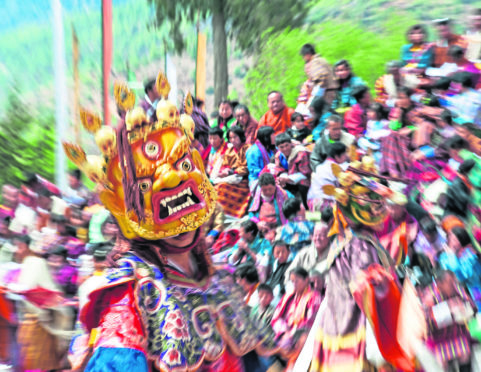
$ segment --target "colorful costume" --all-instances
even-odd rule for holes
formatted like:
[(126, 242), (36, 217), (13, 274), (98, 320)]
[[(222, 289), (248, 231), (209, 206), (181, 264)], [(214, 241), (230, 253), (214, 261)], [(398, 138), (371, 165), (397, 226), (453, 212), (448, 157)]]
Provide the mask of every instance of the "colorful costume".
[(290, 119), (293, 113), (294, 113), (294, 109), (285, 106), (279, 113), (275, 114), (270, 110), (265, 113), (262, 117), (259, 122), (259, 127), (264, 126), (269, 126), (273, 128), (276, 135), (285, 132), (289, 128), (291, 123)]
[(372, 173), (374, 162), (372, 158), (364, 157), (362, 163), (356, 162), (344, 173), (338, 165), (332, 164), (333, 172), (337, 178), (337, 185), (324, 185), (324, 192), (335, 197), (337, 202), (334, 212), (334, 222), (329, 235), (334, 237), (327, 259), (327, 288), (325, 296), (326, 307), (319, 315), (319, 328), (313, 328), (311, 332), (315, 332), (314, 354), (309, 371), (363, 371), (369, 367), (366, 355), (366, 320), (369, 321), (384, 359), (402, 370), (414, 370), (414, 363), (405, 355), (396, 338), (396, 330), (400, 299), (399, 287), (391, 273), (392, 261), (370, 229), (383, 223), (386, 214), (385, 207), (385, 198), (400, 204), (407, 201), (403, 195), (384, 187), (376, 181), (376, 174)]
[[(216, 198), (215, 192), (205, 173), (201, 157), (191, 144), (194, 137), (194, 123), (190, 115), (193, 105), (190, 93), (184, 102), (186, 114), (180, 115), (175, 105), (163, 98), (158, 103), (156, 109), (157, 122), (148, 121), (144, 111), (139, 108), (133, 109), (132, 94), (126, 86), (116, 86), (115, 92), (118, 103), (124, 104), (127, 113), (117, 130), (101, 126), (100, 119), (89, 113), (83, 115), (83, 125), (94, 133), (103, 157), (87, 156), (79, 146), (65, 142), (64, 146), (69, 158), (95, 182), (101, 187), (100, 199), (116, 219), (123, 235), (129, 242), (131, 251), (117, 261), (117, 268), (110, 270), (103, 278), (103, 285), (93, 290), (79, 313), (81, 328), (84, 332), (72, 341), (70, 359), (74, 368), (86, 365), (86, 371), (114, 370), (119, 371), (243, 371), (242, 355), (254, 351), (268, 355), (276, 351), (271, 342), (270, 331), (249, 318), (240, 293), (225, 272), (214, 272), (200, 228), (209, 219), (215, 208)], [(168, 97), (170, 86), (164, 75), (160, 73), (155, 84), (161, 97)]]
[(224, 210), (225, 214), (239, 218), (243, 217), (247, 210), (250, 196), (250, 192), (247, 177), (248, 173), (246, 157), (246, 153), (249, 146), (246, 142), (238, 151), (234, 147), (230, 147), (225, 153), (221, 170), (226, 169), (232, 170), (230, 176), (217, 179), (216, 189), (218, 200)]

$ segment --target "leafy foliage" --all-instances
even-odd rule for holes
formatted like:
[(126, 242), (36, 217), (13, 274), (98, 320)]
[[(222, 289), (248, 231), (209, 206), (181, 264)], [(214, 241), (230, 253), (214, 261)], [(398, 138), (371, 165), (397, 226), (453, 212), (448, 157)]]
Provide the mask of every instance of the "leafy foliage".
[(27, 108), (20, 100), (15, 92), (11, 92), (8, 98), (8, 103), (4, 117), (0, 121), (0, 161), (2, 165), (2, 171), (0, 174), (0, 184), (11, 184), (18, 187), (23, 179), (24, 172), (29, 172), (36, 173), (52, 181), (54, 178), (54, 148), (55, 144), (54, 119), (51, 114), (34, 116), (31, 115)]
[[(341, 59), (347, 59), (351, 63), (354, 73), (361, 76), (372, 89), (376, 79), (384, 73), (386, 61), (399, 59), (400, 47), (406, 43), (405, 34), (408, 27), (416, 23), (425, 23), (429, 20), (448, 16), (455, 18), (466, 14), (466, 5), (474, 2), (467, 0), (456, 2), (449, 0), (441, 0), (435, 7), (422, 0), (404, 1), (370, 0), (325, 0), (311, 2), (312, 7), (307, 19), (305, 28), (293, 30), (288, 29), (270, 38), (258, 55), (254, 66), (249, 71), (246, 77), (246, 97), (249, 97), (249, 103), (254, 116), (259, 117), (267, 110), (267, 93), (273, 89), (283, 92), (286, 103), (291, 107), (295, 107), (300, 87), (305, 80), (304, 63), (299, 54), (301, 46), (306, 43), (314, 44), (317, 52), (332, 64)], [(435, 35), (431, 32), (433, 40)], [(460, 27), (458, 22), (458, 32)]]

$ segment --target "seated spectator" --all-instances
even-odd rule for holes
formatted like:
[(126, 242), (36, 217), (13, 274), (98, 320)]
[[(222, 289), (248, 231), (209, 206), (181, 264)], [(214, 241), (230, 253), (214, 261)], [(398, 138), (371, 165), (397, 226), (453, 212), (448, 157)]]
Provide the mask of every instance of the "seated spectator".
[(260, 222), (260, 230), (274, 233), (276, 227), (285, 224), (287, 221), (282, 211), (282, 206), (288, 198), (293, 197), (291, 193), (276, 185), (275, 177), (269, 173), (263, 173), (259, 178), (259, 182), (254, 192), (249, 210), (249, 216), (258, 218)]
[(445, 62), (453, 63), (452, 58), (448, 54), (448, 48), (451, 46), (456, 45), (460, 46), (464, 51), (467, 45), (466, 41), (462, 35), (457, 35), (452, 32), (452, 23), (450, 19), (446, 18), (438, 21), (434, 21), (438, 34), (439, 39), (435, 42), (434, 55), (434, 61), (433, 66), (438, 67), (442, 66)]
[(224, 133), (220, 127), (215, 127), (209, 130), (209, 140), (210, 146), (206, 171), (212, 181), (218, 178), (220, 173), (225, 155), (229, 147), (230, 147), (228, 143), (224, 141)]
[(452, 96), (446, 96), (445, 98), (447, 102), (447, 107), (458, 116), (457, 122), (473, 123), (481, 127), (481, 92), (474, 89), (472, 74), (465, 72), (459, 72), (451, 76), (452, 81), (459, 87), (459, 93)]
[(268, 284), (262, 283), (257, 288), (258, 297), (259, 299), (258, 304), (254, 305), (251, 312), (252, 317), (263, 324), (271, 326), (270, 325), (275, 308), (272, 304), (272, 301), (274, 297), (272, 288)]
[(269, 109), (261, 118), (259, 122), (259, 127), (265, 126), (269, 126), (273, 128), (276, 135), (285, 132), (290, 126), (290, 120), (291, 116), (294, 112), (294, 109), (287, 107), (284, 101), (283, 97), (281, 93), (277, 91), (273, 91), (268, 94), (268, 105)]
[(321, 222), (316, 223), (313, 235), (312, 244), (298, 253), (287, 270), (285, 277), (285, 283), (287, 284), (290, 278), (290, 272), (296, 268), (301, 267), (310, 272), (314, 270), (323, 275), (327, 272), (327, 268), (326, 261), (329, 250), (329, 246), (330, 240), (328, 236), (329, 228), (328, 222), (332, 217), (332, 209), (329, 207), (322, 211)]
[(18, 200), (19, 190), (12, 186), (6, 184), (2, 186), (2, 203), (0, 206), (0, 218), (9, 217), (11, 220), (14, 216), (15, 209), (18, 204)]
[(75, 296), (77, 293), (77, 269), (68, 263), (67, 258), (67, 250), (61, 246), (57, 246), (50, 250), (48, 254), (48, 262), (49, 268), (55, 282), (63, 291), (66, 295), (71, 296)]
[(6, 216), (0, 217), (0, 264), (5, 263), (12, 262), (15, 250), (13, 243), (13, 235), (9, 228), (10, 221), (10, 217)]
[(246, 220), (241, 223), (239, 231), (239, 241), (235, 244), (230, 253), (229, 262), (234, 265), (238, 265), (243, 262), (249, 262), (254, 264), (259, 270), (263, 282), (272, 264), (272, 247), (268, 240), (263, 238), (260, 234), (257, 224), (251, 220)]
[(234, 114), (236, 121), (233, 125), (238, 126), (243, 129), (246, 138), (245, 143), (252, 146), (255, 142), (258, 129), (258, 123), (251, 115), (249, 111), (248, 107), (242, 104), (240, 104), (235, 107)]
[(325, 205), (333, 203), (335, 199), (333, 196), (325, 194), (322, 188), (325, 185), (337, 183), (337, 177), (333, 174), (332, 165), (335, 164), (339, 165), (343, 170), (347, 169), (348, 161), (347, 147), (342, 142), (331, 143), (327, 149), (328, 158), (322, 164), (317, 167), (316, 171), (312, 174), (311, 183), (307, 197), (309, 208), (310, 211), (321, 210)]
[(402, 71), (406, 73), (412, 73), (416, 74), (433, 65), (434, 53), (434, 49), (432, 44), (427, 42), (427, 38), (428, 36), (427, 31), (423, 25), (417, 24), (410, 27), (407, 33), (407, 39), (409, 44), (403, 46), (401, 50), (401, 63)]
[(318, 293), (321, 297), (321, 299), (324, 298), (325, 290), (325, 273), (320, 273), (319, 271), (315, 270), (311, 270), (309, 273), (309, 279), (310, 285), (312, 290)]
[(251, 309), (259, 303), (259, 294), (257, 291), (258, 286), (260, 285), (259, 280), (259, 276), (255, 266), (251, 264), (246, 264), (237, 268), (234, 274), (237, 283), (242, 289), (244, 293), (244, 301)]
[(249, 186), (252, 191), (254, 188), (261, 172), (269, 163), (271, 158), (275, 152), (275, 137), (274, 128), (266, 126), (264, 127), (260, 127), (257, 133), (257, 139), (254, 145), (249, 148), (246, 153), (246, 157), (248, 172)]
[(469, 174), (475, 165), (474, 160), (470, 159), (465, 161), (459, 166), (458, 175), (449, 187), (446, 194), (445, 216), (450, 215), (454, 215), (460, 218), (464, 219), (468, 216), (470, 204), (472, 199), (471, 194), (472, 185), (469, 179)]
[(306, 125), (303, 115), (295, 111), (291, 116), (291, 128), (287, 129), (287, 134), (294, 140), (300, 143), (304, 143), (306, 139), (311, 133), (310, 129)]
[(365, 135), (358, 140), (359, 147), (366, 152), (371, 151), (378, 165), (381, 159), (381, 154), (380, 150), (381, 146), (381, 140), (390, 134), (389, 123), (385, 116), (385, 108), (379, 103), (377, 102), (370, 105), (366, 110), (367, 122)]
[(282, 133), (276, 136), (276, 145), (279, 150), (275, 156), (275, 164), (279, 169), (283, 167), (283, 171), (277, 178), (279, 185), (296, 196), (300, 197), (306, 207), (307, 207), (307, 192), (309, 188), (310, 182), (311, 169), (309, 163), (309, 154), (303, 146), (293, 144), (290, 136), (286, 133)]
[(322, 133), (326, 129), (327, 120), (332, 114), (332, 112), (328, 111), (328, 105), (325, 100), (321, 97), (315, 97), (311, 102), (309, 106), (310, 116), (309, 124), (312, 129), (312, 138), (315, 142), (319, 139)]
[(390, 117), (390, 122), (389, 126), (392, 131), (391, 134), (383, 138), (381, 147), (382, 155), (380, 165), (380, 172), (390, 175), (392, 177), (403, 177), (411, 165), (410, 160), (410, 153), (409, 148), (411, 141), (411, 135), (415, 128), (413, 125), (415, 112), (414, 111), (415, 107), (410, 97), (413, 92), (407, 88), (400, 88), (398, 95), (398, 99), (396, 103), (396, 107), (391, 110)]
[(407, 211), (405, 206), (388, 202), (387, 205), (388, 214), (381, 231), (376, 232), (381, 244), (387, 252), (389, 252), (395, 263), (397, 265), (404, 263), (410, 250), (411, 245), (415, 239), (418, 232), (418, 225), (416, 221)]
[(63, 198), (70, 204), (80, 205), (84, 204), (89, 200), (90, 196), (89, 190), (86, 187), (81, 180), (81, 172), (79, 169), (75, 169), (70, 171), (68, 177), (68, 181), (69, 185), (68, 186), (63, 194)]
[(453, 63), (457, 65), (458, 71), (463, 72), (471, 73), (472, 85), (474, 88), (479, 89), (478, 83), (481, 75), (481, 71), (480, 70), (475, 63), (472, 62), (465, 58), (465, 49), (464, 49), (458, 45), (453, 45), (448, 48), (448, 57), (450, 57)]
[(369, 90), (367, 86), (363, 85), (360, 85), (353, 87), (351, 94), (357, 103), (350, 109), (345, 113), (344, 122), (344, 126), (348, 132), (355, 137), (358, 138), (365, 132), (367, 123), (367, 118), (366, 111), (369, 106), (371, 102), (371, 98)]
[(223, 158), (223, 162), (217, 179), (214, 180), (215, 186), (217, 193), (217, 201), (222, 207), (226, 215), (232, 216), (238, 218), (242, 218), (246, 213), (250, 197), (250, 192), (247, 178), (248, 172), (246, 157), (246, 153), (249, 146), (245, 141), (246, 139), (243, 131), (240, 126), (233, 126), (229, 131), (228, 135), (231, 146), (227, 149)]
[(228, 139), (227, 135), (228, 131), (235, 121), (233, 114), (233, 105), (231, 101), (227, 100), (222, 100), (219, 105), (218, 110), (218, 116), (211, 125), (211, 128), (217, 128), (222, 129), (223, 137), (226, 141)]
[(274, 297), (276, 304), (285, 293), (286, 293), (284, 285), (284, 279), (286, 271), (290, 265), (289, 257), (290, 255), (290, 250), (288, 244), (281, 240), (273, 242), (273, 248), (274, 262), (272, 272), (267, 278), (266, 282), (273, 290)]
[(308, 330), (311, 328), (318, 310), (320, 306), (321, 298), (319, 294), (311, 289), (309, 285), (309, 276), (307, 271), (302, 268), (296, 268), (290, 273), (290, 277), (293, 284), (294, 289), (292, 293), (287, 293), (282, 297), (281, 301), (277, 306), (274, 313), (271, 324), (280, 345), (286, 347), (292, 347), (293, 337), (298, 330), (304, 329)]
[(208, 248), (210, 249), (219, 236), (224, 230), (224, 225), (225, 217), (223, 209), (221, 205), (217, 202), (213, 213), (206, 224), (203, 225), (203, 228), (206, 234), (206, 239), (205, 241)]
[(465, 291), (459, 284), (452, 272), (443, 270), (439, 270), (436, 274), (436, 281), (424, 290), (422, 301), (425, 311), (427, 323), (427, 336), (426, 345), (430, 351), (432, 351), (438, 362), (445, 368), (449, 368), (449, 370), (455, 370), (455, 364), (459, 362), (459, 371), (471, 371), (471, 340), (466, 324), (472, 318), (474, 304)]
[(356, 104), (356, 100), (352, 95), (352, 90), (355, 86), (360, 85), (365, 85), (365, 82), (359, 77), (353, 74), (351, 66), (347, 60), (343, 59), (334, 64), (334, 71), (337, 79), (338, 87), (336, 94), (331, 107), (335, 111), (342, 116), (348, 109)]
[(447, 241), (445, 235), (442, 230), (437, 227), (436, 223), (433, 219), (429, 217), (425, 217), (419, 222), (420, 230), (413, 245), (414, 251), (417, 253), (426, 255), (434, 267), (437, 263), (438, 259), (438, 255), (442, 252)]
[(476, 253), (472, 247), (471, 239), (467, 231), (462, 227), (456, 226), (447, 231), (448, 237), (448, 242), (446, 250), (439, 255), (439, 263), (441, 268), (452, 271), (460, 282), (466, 286), (477, 308), (481, 308), (481, 263)]
[(375, 101), (379, 103), (384, 106), (390, 107), (394, 107), (397, 97), (398, 90), (401, 86), (401, 76), (400, 71), (401, 63), (397, 61), (389, 61), (386, 65), (387, 74), (383, 75), (376, 80), (375, 85)]
[(287, 220), (285, 225), (278, 227), (277, 232), (276, 239), (284, 241), (289, 245), (292, 256), (296, 256), (298, 252), (310, 244), (314, 228), (314, 223), (305, 219), (305, 210), (302, 205), (301, 201), (297, 198), (289, 198), (284, 203), (282, 207), (283, 213)]
[(338, 142), (343, 143), (347, 149), (354, 143), (355, 137), (352, 135), (344, 131), (342, 125), (342, 118), (337, 115), (331, 115), (327, 121), (327, 126), (316, 143), (310, 157), (310, 163), (312, 171), (315, 172), (318, 165), (322, 164), (327, 159), (327, 150), (330, 144)]
[(465, 37), (467, 43), (466, 54), (466, 58), (471, 61), (480, 60), (481, 58), (481, 8), (475, 8), (469, 17), (470, 19), (470, 26)]
[(209, 144), (208, 139), (208, 134), (210, 129), (209, 120), (207, 116), (202, 107), (204, 103), (201, 99), (197, 98), (193, 98), (194, 104), (193, 111), (191, 116), (194, 121), (195, 125), (194, 133), (194, 137), (200, 144), (203, 149), (207, 148)]

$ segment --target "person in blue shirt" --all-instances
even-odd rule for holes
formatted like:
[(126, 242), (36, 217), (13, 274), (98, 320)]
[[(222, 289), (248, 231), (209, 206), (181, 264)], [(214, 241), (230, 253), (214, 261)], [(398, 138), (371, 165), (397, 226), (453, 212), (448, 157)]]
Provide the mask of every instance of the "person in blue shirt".
[(269, 162), (271, 157), (275, 154), (275, 133), (273, 128), (268, 126), (259, 127), (257, 134), (257, 139), (253, 145), (247, 150), (246, 155), (247, 166), (249, 173), (248, 177), (250, 189), (253, 190), (257, 182), (260, 173)]
[(229, 259), (229, 263), (236, 266), (243, 262), (250, 262), (254, 263), (262, 279), (265, 280), (268, 272), (273, 262), (272, 247), (269, 241), (261, 236), (257, 224), (253, 221), (249, 219), (242, 222), (239, 231), (240, 239), (232, 249)]

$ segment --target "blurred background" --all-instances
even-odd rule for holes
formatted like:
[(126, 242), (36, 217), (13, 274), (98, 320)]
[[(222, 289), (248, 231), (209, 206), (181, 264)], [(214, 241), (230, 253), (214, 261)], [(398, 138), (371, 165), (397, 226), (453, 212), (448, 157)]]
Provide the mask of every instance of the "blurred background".
[[(189, 91), (204, 99), (207, 115), (215, 110), (218, 99), (227, 97), (247, 104), (257, 119), (267, 110), (266, 94), (272, 90), (283, 91), (287, 105), (294, 107), (301, 83), (304, 79), (303, 61), (298, 52), (304, 43), (312, 43), (318, 52), (331, 63), (344, 57), (351, 62), (355, 73), (373, 87), (376, 78), (383, 74), (386, 61), (398, 59), (400, 47), (406, 42), (405, 33), (409, 25), (422, 22), (430, 28), (432, 41), (435, 36), (430, 24), (433, 19), (449, 17), (455, 20), (457, 31), (462, 32), (467, 26), (466, 14), (476, 5), (475, 1), (461, 0), (350, 0), (275, 0), (264, 2), (239, 0), (183, 1), (155, 0), (27, 0), (19, 1), (0, 0), (0, 87), (0, 159), (2, 166), (0, 184), (19, 186), (25, 171), (32, 171), (55, 182), (55, 164), (62, 152), (55, 153), (56, 143), (63, 139), (73, 140), (77, 133), (79, 105), (104, 116), (102, 89), (103, 69), (102, 19), (111, 18), (111, 63), (106, 77), (108, 92), (107, 114), (115, 126), (117, 115), (113, 97), (113, 83), (118, 80), (127, 82), (136, 91), (138, 100), (143, 98), (143, 82), (161, 69), (172, 68), (176, 74), (177, 98)], [(93, 139), (87, 134), (81, 134), (81, 140), (88, 153), (94, 152)], [(227, 74), (215, 73), (214, 64), (227, 69)], [(199, 33), (207, 40), (205, 47), (198, 47)], [(56, 173), (61, 173), (68, 165), (63, 159)], [(199, 70), (202, 74), (202, 83), (195, 80)], [(107, 15), (101, 9), (107, 5)]]

